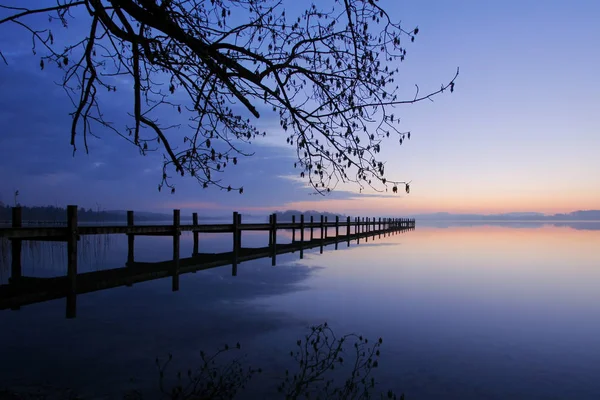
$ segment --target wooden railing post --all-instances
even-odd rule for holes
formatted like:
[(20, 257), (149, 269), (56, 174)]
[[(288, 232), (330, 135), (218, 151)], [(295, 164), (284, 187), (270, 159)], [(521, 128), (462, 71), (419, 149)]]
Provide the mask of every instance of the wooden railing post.
[(179, 260), (180, 256), (180, 209), (173, 209), (173, 254), (172, 277), (172, 291), (179, 291), (179, 282), (180, 264)]
[(76, 285), (77, 281), (77, 241), (78, 237), (77, 224), (77, 213), (78, 207), (75, 205), (67, 205), (67, 256), (67, 278), (68, 284), (66, 300), (67, 300), (66, 309), (66, 318), (76, 318), (76, 297), (77, 289)]
[[(198, 254), (199, 250), (199, 232), (195, 230), (193, 232), (193, 250), (192, 255), (194, 256)], [(197, 214), (196, 212), (192, 214), (192, 223), (194, 226), (194, 228), (196, 228), (198, 224), (198, 212)]]
[(269, 232), (269, 247), (270, 249), (273, 244), (273, 229), (272, 231), (273, 223), (273, 214), (270, 214), (269, 217), (269, 227), (270, 225)]
[(357, 223), (356, 230), (357, 228), (356, 243), (359, 244), (360, 242), (360, 236), (362, 232), (361, 231), (361, 217), (357, 217), (356, 219)]
[[(18, 283), (22, 276), (22, 239), (11, 239), (11, 272), (10, 283)], [(12, 228), (18, 228), (22, 227), (22, 209), (19, 205), (18, 207), (12, 207)]]
[(324, 238), (327, 239), (328, 235), (328, 218), (326, 215), (324, 218)]
[(233, 212), (233, 219), (232, 223), (233, 227), (232, 231), (233, 237), (233, 241), (232, 264), (232, 276), (237, 276), (238, 259), (239, 251), (239, 242), (238, 244), (239, 236), (239, 225), (238, 212)]
[(365, 232), (365, 242), (368, 242), (368, 235), (370, 228), (369, 221), (370, 223), (370, 221), (369, 217), (366, 217), (365, 220), (365, 228), (364, 226)]
[(378, 222), (378, 228), (379, 238), (381, 238), (382, 232), (382, 221), (381, 217), (379, 217)]
[(272, 216), (272, 223), (271, 227), (272, 237), (272, 266), (276, 266), (277, 245), (277, 215), (275, 212)]
[[(127, 264), (133, 264), (134, 262), (134, 245), (135, 235), (131, 232), (127, 234), (128, 242), (128, 249)], [(127, 214), (127, 224), (128, 228), (133, 228), (134, 224), (134, 211), (128, 209)]]
[(301, 214), (300, 217), (300, 240), (301, 244), (300, 251), (300, 259), (303, 259), (304, 239), (304, 232), (305, 228), (304, 223), (304, 214)]
[[(134, 260), (134, 245), (135, 235), (131, 232), (127, 234), (128, 243), (128, 247), (127, 266), (133, 266)], [(134, 226), (134, 211), (128, 209), (127, 214), (127, 225), (131, 230)], [(131, 287), (132, 285), (131, 283), (127, 283), (126, 286)]]
[(321, 255), (323, 253), (324, 239), (324, 215), (321, 214), (320, 219), (320, 229), (321, 233), (320, 240), (320, 251)]
[(292, 243), (296, 242), (295, 241), (295, 231), (296, 233), (295, 226), (295, 215), (292, 215), (292, 225), (293, 223), (292, 232)]
[(339, 216), (336, 215), (335, 220), (335, 236), (336, 240), (335, 243), (335, 247), (336, 251), (338, 249), (339, 233)]
[(375, 217), (373, 217), (372, 221), (372, 225), (373, 239), (375, 238), (377, 231), (377, 218)]
[(350, 220), (350, 216), (347, 216), (347, 222), (346, 220), (347, 226), (346, 232), (347, 240), (347, 247), (351, 246), (350, 245), (350, 232), (351, 226), (350, 228), (351, 223)]
[(242, 230), (243, 229), (239, 228), (242, 223), (242, 214), (240, 213), (238, 213), (238, 240), (238, 247), (240, 252), (241, 252), (242, 244)]
[(311, 215), (310, 218), (310, 226), (311, 224), (310, 233), (310, 240), (313, 241), (314, 239), (314, 226), (313, 228), (314, 220), (313, 215)]

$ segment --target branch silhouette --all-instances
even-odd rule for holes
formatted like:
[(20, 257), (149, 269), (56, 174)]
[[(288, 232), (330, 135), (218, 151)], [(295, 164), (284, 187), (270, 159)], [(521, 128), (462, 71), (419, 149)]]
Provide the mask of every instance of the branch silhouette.
[[(453, 91), (459, 70), (439, 89), (422, 95), (417, 85), (414, 98), (402, 99), (397, 81), (400, 64), (407, 55), (406, 45), (414, 41), (419, 29), (404, 30), (375, 0), (344, 0), (318, 6), (313, 4), (297, 16), (289, 16), (280, 0), (57, 0), (55, 6), (35, 8), (0, 6), (8, 15), (0, 20), (0, 28), (14, 23), (31, 35), (33, 54), (40, 57), (40, 69), (54, 65), (63, 72), (61, 83), (73, 103), (71, 141), (75, 152), (80, 137), (87, 152), (87, 139), (101, 129), (117, 134), (138, 148), (141, 154), (160, 150), (164, 152), (162, 176), (158, 188), (176, 189), (170, 173), (194, 176), (204, 188), (213, 185), (223, 190), (244, 190), (223, 182), (221, 172), (238, 163), (238, 158), (252, 155), (248, 144), (267, 133), (258, 128), (260, 118), (275, 119), (297, 157), (294, 165), (317, 193), (328, 193), (341, 182), (357, 184), (361, 190), (368, 187), (381, 191), (408, 184), (404, 181), (386, 177), (385, 163), (380, 154), (387, 138), (394, 135), (401, 145), (411, 134), (399, 128), (400, 118), (394, 114), (395, 107), (429, 100), (448, 90)], [(116, 95), (130, 100), (130, 110), (115, 110), (109, 107), (111, 95)], [(112, 122), (120, 112), (124, 113), (127, 123), (118, 127)], [(55, 39), (55, 29), (69, 29), (67, 38)], [(68, 28), (74, 19), (88, 28), (84, 31)], [(188, 123), (165, 123), (175, 115)], [(47, 15), (47, 25), (31, 16)]]

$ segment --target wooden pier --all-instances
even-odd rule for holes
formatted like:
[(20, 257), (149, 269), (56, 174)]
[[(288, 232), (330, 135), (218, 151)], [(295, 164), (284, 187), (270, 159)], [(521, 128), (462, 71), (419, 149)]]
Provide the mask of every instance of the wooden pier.
[[(99, 226), (79, 226), (77, 219), (77, 206), (67, 206), (67, 221), (65, 226), (23, 226), (21, 207), (13, 207), (11, 227), (0, 228), (0, 237), (11, 240), (11, 273), (8, 285), (0, 285), (0, 309), (18, 310), (22, 306), (66, 297), (66, 316), (73, 319), (76, 315), (76, 303), (77, 295), (162, 278), (171, 277), (173, 291), (179, 290), (179, 275), (227, 265), (232, 265), (232, 277), (237, 275), (239, 263), (260, 258), (270, 258), (275, 266), (277, 255), (298, 251), (301, 259), (305, 250), (319, 247), (322, 254), (324, 246), (345, 243), (350, 246), (351, 241), (367, 240), (415, 229), (415, 219), (389, 218), (355, 218), (347, 217), (345, 221), (340, 221), (339, 217), (330, 223), (322, 214), (319, 221), (315, 222), (312, 215), (308, 223), (301, 214), (298, 222), (294, 216), (291, 222), (277, 222), (277, 214), (270, 215), (268, 223), (242, 223), (241, 213), (234, 212), (231, 224), (199, 224), (197, 212), (193, 214), (192, 224), (181, 224), (180, 210), (173, 210), (173, 223), (169, 225), (135, 225), (134, 211), (127, 211), (127, 225)], [(95, 235), (124, 234), (128, 236), (128, 252), (125, 267), (82, 273), (77, 272), (77, 243), (81, 235)], [(21, 261), (22, 243), (24, 241), (59, 241), (67, 243), (67, 276), (44, 278), (23, 276)], [(173, 256), (171, 260), (159, 262), (135, 262), (135, 236), (150, 236), (171, 236), (173, 240)], [(224, 253), (199, 253), (199, 233), (232, 233), (232, 250)], [(246, 248), (242, 246), (242, 231), (269, 231), (269, 246), (260, 248)], [(180, 236), (182, 232), (193, 232), (193, 251), (191, 257), (181, 258), (180, 253)], [(292, 232), (292, 243), (277, 244), (277, 230), (287, 230)], [(329, 236), (328, 228), (335, 228), (335, 236)]]

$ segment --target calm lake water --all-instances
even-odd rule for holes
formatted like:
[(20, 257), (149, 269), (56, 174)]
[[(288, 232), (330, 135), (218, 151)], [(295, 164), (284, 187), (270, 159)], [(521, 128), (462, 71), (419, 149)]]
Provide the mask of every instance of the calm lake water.
[[(65, 299), (23, 307), (20, 311), (0, 311), (0, 387), (31, 383), (75, 388), (79, 393), (118, 398), (124, 390), (139, 389), (149, 398), (156, 394), (158, 376), (154, 359), (172, 353), (177, 367), (195, 367), (200, 349), (210, 352), (227, 343), (241, 342), (247, 364), (265, 369), (249, 390), (248, 398), (268, 397), (290, 362), (289, 352), (309, 326), (327, 321), (337, 334), (356, 332), (372, 339), (383, 338), (382, 355), (376, 374), (380, 390), (404, 392), (409, 400), (453, 399), (600, 399), (600, 232), (595, 224), (582, 223), (573, 227), (536, 224), (425, 225), (417, 223), (417, 230), (349, 246), (342, 242), (336, 252), (330, 245), (321, 256), (316, 250), (307, 251), (302, 261), (297, 254), (279, 255), (276, 268), (266, 259), (240, 264), (237, 278), (231, 276), (230, 266), (181, 276), (180, 292), (171, 292), (171, 280), (165, 279), (79, 296), (76, 320), (65, 320)], [(115, 236), (109, 241), (92, 238), (81, 257), (80, 270), (122, 267), (126, 259), (126, 238)], [(39, 276), (62, 275), (67, 270), (63, 245), (55, 244), (25, 250), (25, 274)], [(158, 261), (171, 257), (171, 238), (136, 238), (136, 261)], [(201, 252), (230, 251), (231, 235), (201, 235)], [(266, 246), (267, 233), (243, 233), (243, 246)], [(192, 236), (182, 236), (182, 257), (192, 252)], [(289, 233), (282, 232), (278, 242), (289, 240)], [(6, 269), (0, 275), (3, 284), (7, 280)]]

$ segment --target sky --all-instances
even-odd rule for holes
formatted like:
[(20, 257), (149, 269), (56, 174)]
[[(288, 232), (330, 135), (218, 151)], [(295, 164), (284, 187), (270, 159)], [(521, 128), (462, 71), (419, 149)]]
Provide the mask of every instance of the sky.
[[(293, 169), (294, 155), (275, 119), (256, 122), (267, 129), (267, 137), (252, 143), (253, 157), (243, 159), (228, 175), (245, 187), (243, 195), (202, 188), (191, 178), (178, 178), (176, 194), (156, 190), (161, 176), (161, 153), (142, 157), (135, 147), (110, 132), (101, 132), (101, 139), (91, 141), (89, 155), (79, 149), (74, 156), (69, 142), (72, 105), (62, 89), (53, 82), (57, 77), (50, 68), (39, 70), (39, 58), (31, 53), (30, 37), (17, 26), (0, 26), (0, 47), (9, 64), (0, 63), (0, 200), (12, 205), (16, 189), (20, 203), (30, 205), (77, 205), (88, 208), (164, 211), (179, 207), (184, 212), (228, 213), (234, 210), (255, 213), (287, 209), (330, 211), (356, 215), (400, 216), (434, 212), (475, 213), (526, 212), (558, 213), (582, 209), (600, 209), (600, 54), (597, 50), (600, 33), (600, 1), (497, 1), (459, 0), (383, 1), (379, 3), (408, 29), (418, 25), (420, 34), (408, 48), (407, 60), (400, 65), (400, 80), (406, 89), (418, 84), (422, 92), (436, 90), (461, 68), (454, 93), (446, 93), (426, 102), (400, 107), (401, 128), (413, 134), (401, 147), (394, 139), (386, 143), (382, 152), (388, 175), (411, 182), (411, 194), (360, 194), (357, 186), (344, 187), (326, 196), (314, 195)], [(117, 97), (109, 106), (124, 107), (127, 101)], [(71, 34), (80, 28), (76, 23), (69, 27)], [(29, 0), (28, 5), (53, 3)], [(289, 13), (297, 12), (298, 1)]]

